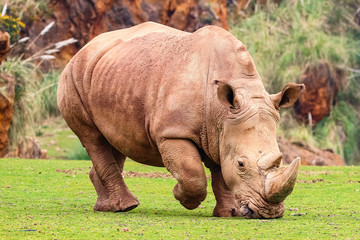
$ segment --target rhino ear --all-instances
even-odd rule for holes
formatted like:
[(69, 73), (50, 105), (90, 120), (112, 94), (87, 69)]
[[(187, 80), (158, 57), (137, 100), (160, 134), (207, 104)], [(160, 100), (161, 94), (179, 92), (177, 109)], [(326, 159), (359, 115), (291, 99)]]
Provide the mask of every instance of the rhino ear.
[(216, 79), (214, 83), (218, 86), (217, 91), (218, 98), (221, 103), (227, 107), (231, 108), (235, 108), (239, 106), (239, 100), (236, 94), (234, 87), (230, 84)]
[(306, 85), (302, 84), (289, 83), (284, 86), (284, 87), (280, 93), (270, 95), (270, 97), (274, 104), (277, 109), (281, 107), (289, 107), (293, 105), (295, 103), (299, 96), (300, 92), (304, 90)]

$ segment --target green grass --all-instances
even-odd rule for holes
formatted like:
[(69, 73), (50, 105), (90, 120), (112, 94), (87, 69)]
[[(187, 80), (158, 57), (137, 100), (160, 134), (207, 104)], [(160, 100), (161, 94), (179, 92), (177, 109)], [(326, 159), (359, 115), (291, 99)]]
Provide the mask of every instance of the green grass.
[[(141, 203), (139, 207), (127, 213), (107, 213), (93, 212), (92, 207), (96, 200), (96, 194), (87, 174), (91, 165), (90, 161), (0, 159), (0, 239), (160, 239), (306, 239), (360, 239), (360, 167), (302, 167), (298, 182), (293, 192), (285, 202), (287, 208), (298, 208), (297, 213), (306, 213), (306, 215), (294, 216), (292, 211), (287, 210), (282, 219), (266, 220), (248, 220), (240, 218), (216, 218), (211, 216), (215, 201), (209, 186), (209, 193), (201, 208), (191, 211), (184, 209), (173, 197), (172, 188), (176, 182), (172, 179), (124, 178), (130, 189), (138, 198)], [(125, 164), (125, 171), (150, 172), (158, 171), (165, 172), (164, 168), (148, 167), (130, 161)], [(61, 170), (72, 170), (65, 172)]]
[(34, 130), (40, 143), (42, 149), (47, 149), (47, 158), (53, 159), (86, 160), (90, 160), (90, 159), (86, 151), (82, 146), (78, 138), (70, 129), (66, 124), (62, 117), (53, 117), (49, 118), (37, 127)]

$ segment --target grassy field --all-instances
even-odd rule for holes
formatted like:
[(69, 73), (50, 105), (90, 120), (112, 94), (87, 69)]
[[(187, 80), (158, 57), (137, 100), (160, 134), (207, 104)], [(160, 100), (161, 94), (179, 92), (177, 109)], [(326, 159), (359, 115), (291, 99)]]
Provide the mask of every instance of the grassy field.
[[(83, 160), (90, 159), (87, 154), (85, 149), (82, 146), (79, 140), (66, 124), (64, 120), (60, 117), (51, 117), (38, 126), (37, 125), (34, 129), (42, 149), (45, 149), (47, 152), (47, 159), (78, 159)], [(85, 159), (83, 155), (86, 155)]]
[[(208, 196), (199, 209), (191, 211), (185, 209), (173, 198), (172, 189), (176, 181), (170, 178), (126, 177), (125, 181), (141, 203), (139, 207), (127, 213), (109, 213), (93, 212), (92, 207), (96, 199), (96, 194), (87, 174), (91, 165), (91, 161), (40, 160), (0, 159), (0, 239), (191, 239), (346, 239), (360, 239), (360, 167), (302, 167), (296, 187), (285, 203), (288, 209), (282, 219), (262, 220), (249, 220), (241, 218), (212, 218), (212, 210), (215, 204), (215, 200), (210, 188)], [(165, 173), (166, 169), (144, 166), (128, 160), (124, 171), (143, 173)]]

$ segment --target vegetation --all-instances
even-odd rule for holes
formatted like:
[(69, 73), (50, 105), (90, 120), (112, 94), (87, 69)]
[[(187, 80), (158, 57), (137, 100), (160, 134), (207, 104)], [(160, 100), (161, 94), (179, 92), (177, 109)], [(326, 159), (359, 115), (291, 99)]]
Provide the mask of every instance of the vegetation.
[(35, 63), (17, 58), (11, 58), (1, 64), (0, 67), (0, 72), (7, 73), (15, 76), (15, 92), (14, 115), (10, 131), (9, 141), (11, 142), (10, 149), (14, 148), (25, 136), (35, 136), (34, 125), (38, 124), (43, 120), (51, 116), (60, 114), (57, 108), (56, 95), (59, 72), (51, 72), (47, 74), (42, 73), (39, 68), (39, 64), (36, 65)]
[(10, 38), (11, 42), (14, 42), (18, 40), (18, 37), (20, 33), (21, 28), (25, 28), (25, 24), (20, 21), (20, 18), (15, 18), (11, 16), (5, 15), (4, 16), (0, 16), (0, 30), (6, 32), (7, 32), (10, 34)]
[[(294, 141), (302, 141), (317, 147), (331, 149), (345, 158), (347, 164), (360, 164), (360, 91), (360, 55), (358, 49), (360, 49), (360, 33), (359, 28), (353, 21), (353, 14), (360, 1), (344, 0), (319, 0), (315, 1), (305, 0), (284, 0), (278, 5), (269, 3), (266, 7), (258, 8), (253, 0), (247, 19), (237, 22), (234, 17), (230, 27), (232, 33), (245, 43), (254, 61), (268, 91), (274, 93), (279, 91), (285, 83), (298, 81), (306, 66), (324, 61), (347, 71), (347, 80), (337, 98), (336, 103), (331, 114), (318, 124), (316, 128), (312, 128), (295, 120), (293, 110), (283, 111), (278, 134)], [(13, 56), (0, 66), (0, 72), (10, 73), (16, 76), (16, 98), (14, 119), (11, 127), (10, 140), (12, 147), (16, 146), (20, 138), (29, 135), (35, 135), (34, 125), (41, 125), (47, 118), (59, 115), (56, 102), (57, 79), (61, 71), (55, 71), (51, 67), (44, 72), (41, 66), (44, 61), (50, 60), (55, 57), (45, 52), (50, 49), (53, 54), (59, 49), (49, 45), (49, 49), (45, 49), (28, 57), (26, 53), (19, 56)], [(48, 0), (14, 0), (8, 2), (8, 9), (7, 14), (18, 21), (30, 22), (52, 13), (47, 9)], [(83, 148), (78, 143), (73, 145), (73, 153), (67, 152), (67, 156), (73, 158), (87, 158)], [(32, 45), (38, 37), (42, 37), (46, 33), (45, 29), (52, 26), (47, 26), (39, 36), (24, 43), (17, 43), (16, 47)], [(83, 156), (76, 156), (77, 151)]]
[(63, 119), (60, 117), (51, 117), (46, 120), (42, 122), (40, 126), (34, 129), (42, 149), (47, 149), (47, 158), (54, 159), (84, 160), (90, 160), (90, 158), (77, 137), (67, 126)]
[[(51, 0), (11, 0), (6, 2), (8, 5), (8, 7), (10, 15), (16, 15), (25, 22), (30, 23), (34, 21), (45, 17), (50, 15), (52, 13), (51, 12), (47, 6), (50, 1)], [(0, 4), (0, 6), (2, 5), (4, 4)]]
[[(51, 117), (60, 115), (57, 105), (57, 85), (61, 70), (53, 69), (51, 64), (44, 70), (42, 63), (55, 59), (52, 54), (59, 52), (61, 48), (77, 41), (73, 38), (48, 45), (48, 46), (34, 53), (28, 52), (31, 46), (35, 43), (38, 38), (44, 37), (53, 26), (55, 22), (50, 22), (33, 40), (26, 37), (19, 40), (12, 44), (15, 54), (10, 53), (10, 57), (0, 65), (0, 72), (10, 74), (15, 77), (15, 92), (14, 113), (9, 136), (9, 151), (14, 150), (21, 141), (27, 136), (35, 136), (34, 126)], [(16, 38), (11, 39), (18, 39), (17, 35), (20, 28), (24, 26), (22, 22), (17, 18), (5, 15), (0, 18), (0, 27), (9, 25), (8, 28), (11, 34), (15, 34)], [(24, 1), (12, 1), (8, 9), (7, 5), (2, 6), (3, 13), (9, 12), (12, 13), (17, 6), (23, 6), (27, 4), (39, 7), (45, 1)], [(5, 20), (14, 22), (14, 25), (8, 24)], [(22, 16), (22, 11), (17, 13)]]
[[(274, 93), (280, 91), (283, 85), (288, 82), (297, 82), (307, 65), (311, 65), (324, 61), (348, 71), (348, 80), (338, 97), (333, 112), (314, 129), (294, 121), (292, 110), (281, 113), (286, 120), (282, 119), (279, 134), (293, 140), (300, 140), (319, 147), (332, 149), (337, 153), (343, 156), (348, 164), (360, 164), (360, 156), (359, 152), (360, 140), (359, 108), (360, 94), (358, 90), (360, 86), (360, 74), (356, 69), (360, 69), (360, 55), (358, 50), (360, 46), (360, 31), (353, 21), (353, 15), (356, 9), (354, 1), (332, 1), (324, 0), (310, 1), (284, 0), (279, 6), (272, 4), (260, 10), (255, 8), (252, 16), (239, 23), (233, 22), (230, 31), (245, 43), (254, 61), (268, 91)], [(340, 139), (338, 131), (344, 129), (345, 139)]]
[[(208, 195), (201, 208), (190, 211), (182, 207), (172, 195), (172, 189), (176, 182), (174, 179), (135, 177), (125, 179), (130, 189), (138, 198), (141, 204), (138, 208), (126, 213), (111, 213), (93, 212), (92, 208), (97, 196), (87, 174), (92, 163), (85, 161), (0, 159), (0, 213), (1, 217), (0, 238), (11, 239), (122, 239), (212, 239), (216, 236), (221, 239), (360, 239), (360, 167), (303, 167), (293, 193), (285, 201), (287, 208), (283, 218), (266, 220), (249, 220), (241, 218), (212, 218), (212, 210), (216, 203), (208, 182)], [(125, 171), (146, 172), (165, 172), (165, 168), (146, 167), (128, 160), (125, 165)]]

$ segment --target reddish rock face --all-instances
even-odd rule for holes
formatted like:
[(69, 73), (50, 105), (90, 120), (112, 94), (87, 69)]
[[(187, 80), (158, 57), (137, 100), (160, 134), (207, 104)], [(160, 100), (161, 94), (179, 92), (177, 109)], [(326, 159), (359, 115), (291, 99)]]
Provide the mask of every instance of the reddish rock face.
[(102, 33), (109, 31), (126, 28), (148, 21), (152, 21), (173, 27), (177, 29), (192, 32), (206, 25), (217, 25), (228, 30), (228, 25), (226, 17), (226, 0), (124, 0), (120, 1), (110, 0), (80, 0), (76, 1), (64, 0), (51, 0), (49, 6), (54, 15), (45, 21), (36, 21), (28, 30), (28, 35), (33, 40), (46, 25), (55, 20), (55, 27), (47, 34), (43, 37), (38, 39), (32, 50), (34, 52), (50, 44), (73, 37), (77, 39), (78, 43), (66, 47), (58, 54), (57, 59), (59, 65), (64, 66), (75, 53), (88, 42), (96, 36)]
[(4, 153), (4, 150), (7, 148), (8, 144), (8, 134), (13, 114), (13, 108), (15, 92), (14, 86), (15, 82), (15, 79), (12, 75), (2, 74), (0, 76), (0, 87), (2, 88), (6, 88), (4, 92), (0, 93), (0, 157), (3, 157)]
[(0, 31), (0, 64), (5, 59), (6, 55), (10, 49), (10, 35), (6, 32)]
[(289, 165), (294, 157), (301, 157), (301, 165), (308, 165), (329, 166), (342, 166), (346, 165), (343, 159), (338, 155), (329, 150), (324, 150), (312, 147), (301, 143), (291, 142), (287, 140), (283, 139), (278, 139), (278, 143), (280, 150), (283, 154), (283, 162)]
[[(322, 62), (315, 66), (311, 66), (307, 67), (301, 78), (301, 83), (304, 83), (306, 87), (306, 91), (300, 96), (294, 107), (299, 119), (305, 122), (314, 126), (326, 116), (330, 113), (333, 104), (336, 96), (338, 92), (343, 84), (344, 75), (342, 69), (332, 69), (329, 64), (325, 62)], [(310, 113), (311, 115), (311, 121), (310, 118)]]

